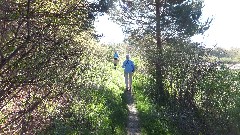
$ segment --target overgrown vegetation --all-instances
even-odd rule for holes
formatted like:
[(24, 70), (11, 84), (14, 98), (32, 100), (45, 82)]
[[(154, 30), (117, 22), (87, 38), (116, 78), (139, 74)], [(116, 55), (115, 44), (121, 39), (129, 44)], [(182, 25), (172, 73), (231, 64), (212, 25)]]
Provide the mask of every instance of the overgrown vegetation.
[[(122, 1), (118, 8), (114, 9), (115, 1), (98, 0), (94, 4), (84, 0), (54, 1), (15, 1), (0, 1), (0, 41), (0, 116), (1, 134), (82, 134), (126, 134), (127, 109), (124, 94), (124, 82), (122, 70), (120, 66), (115, 71), (112, 66), (112, 56), (115, 49), (120, 53), (120, 65), (124, 58), (124, 53), (130, 53), (136, 65), (136, 72), (134, 76), (134, 95), (139, 113), (141, 130), (141, 134), (180, 134), (198, 135), (219, 134), (240, 134), (239, 121), (240, 91), (240, 70), (232, 70), (217, 60), (233, 63), (238, 62), (238, 50), (225, 50), (217, 49), (210, 51), (198, 43), (194, 43), (189, 40), (191, 36), (206, 31), (211, 21), (200, 22), (202, 1), (183, 0), (159, 1)], [(106, 12), (115, 15), (114, 20), (125, 26), (125, 33), (129, 37), (125, 40), (129, 45), (99, 45), (92, 25), (96, 15)]]
[(76, 0), (64, 1), (33, 1), (29, 0), (25, 1), (1, 1), (0, 8), (1, 31), (0, 56), (0, 107), (1, 111), (0, 120), (0, 133), (3, 134), (98, 134), (112, 134), (125, 133), (126, 108), (121, 97), (122, 87), (111, 72), (111, 68), (108, 53), (112, 49), (97, 44), (93, 26), (94, 18), (96, 14), (105, 12), (107, 9), (106, 1), (96, 1), (96, 3), (90, 3), (84, 0), (80, 1)]
[[(238, 113), (239, 109), (239, 97), (240, 93), (239, 91), (240, 85), (239, 70), (231, 70), (225, 66), (225, 65), (211, 62), (211, 59), (208, 59), (207, 50), (199, 46), (192, 44), (187, 44), (186, 42), (173, 46), (169, 45), (165, 53), (165, 62), (167, 66), (165, 69), (165, 87), (169, 92), (169, 99), (164, 105), (158, 103), (154, 96), (155, 88), (154, 84), (155, 82), (152, 72), (146, 72), (146, 67), (137, 70), (144, 70), (145, 74), (138, 74), (134, 83), (135, 91), (135, 96), (141, 122), (142, 134), (197, 134), (239, 134), (239, 123), (235, 121), (240, 118)], [(143, 61), (140, 63), (147, 63)]]
[[(146, 77), (139, 76), (135, 78), (146, 81), (143, 86), (139, 80), (135, 86), (141, 86), (137, 90), (138, 108), (140, 111), (140, 119), (142, 119), (143, 132), (147, 134), (189, 134), (193, 135), (206, 134), (239, 134), (239, 124), (233, 121), (239, 118), (238, 114), (233, 112), (240, 109), (238, 108), (239, 84), (239, 70), (232, 71), (220, 62), (218, 62), (210, 57), (209, 53), (213, 53), (200, 44), (191, 42), (190, 37), (198, 33), (202, 33), (208, 29), (211, 19), (208, 19), (204, 21), (200, 19), (202, 13), (203, 1), (193, 1), (189, 0), (177, 1), (172, 1), (127, 1), (122, 6), (123, 8), (112, 13), (117, 16), (113, 17), (121, 24), (126, 25), (125, 33), (129, 35), (127, 41), (138, 50), (139, 55), (143, 56), (144, 68), (139, 69)], [(146, 112), (150, 118), (146, 119), (147, 115), (141, 115)], [(148, 120), (151, 119), (152, 123)]]

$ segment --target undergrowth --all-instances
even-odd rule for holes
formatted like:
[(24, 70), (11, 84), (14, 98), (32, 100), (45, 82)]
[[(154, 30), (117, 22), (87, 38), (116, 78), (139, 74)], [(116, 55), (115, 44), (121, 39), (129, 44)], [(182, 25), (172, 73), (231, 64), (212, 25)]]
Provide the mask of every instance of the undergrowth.
[(127, 133), (126, 129), (127, 119), (128, 112), (127, 111), (126, 101), (123, 96), (124, 86), (124, 82), (122, 78), (122, 72), (119, 66), (118, 70), (111, 69), (111, 65), (109, 65), (107, 70), (105, 74), (109, 77), (105, 80), (104, 79), (103, 85), (98, 88), (92, 88), (84, 90), (84, 92), (80, 92), (74, 97), (69, 105), (66, 109), (60, 110), (63, 112), (58, 115), (52, 116), (51, 124), (46, 127), (45, 130), (39, 131), (38, 134), (43, 135), (64, 135), (69, 134), (67, 135), (84, 134), (88, 135), (91, 134), (106, 134), (123, 135)]
[(139, 74), (137, 74), (135, 78), (138, 78), (133, 81), (134, 91), (134, 97), (137, 109), (138, 109), (140, 122), (141, 132), (142, 135), (150, 135), (148, 134), (155, 135), (161, 135), (159, 134), (166, 135), (173, 135), (171, 134), (177, 135), (178, 133), (174, 126), (173, 125), (168, 119), (169, 118), (165, 117), (167, 110), (165, 107), (159, 108), (157, 110), (157, 106), (151, 101), (147, 92), (152, 87), (151, 83), (149, 81), (151, 80), (147, 77)]

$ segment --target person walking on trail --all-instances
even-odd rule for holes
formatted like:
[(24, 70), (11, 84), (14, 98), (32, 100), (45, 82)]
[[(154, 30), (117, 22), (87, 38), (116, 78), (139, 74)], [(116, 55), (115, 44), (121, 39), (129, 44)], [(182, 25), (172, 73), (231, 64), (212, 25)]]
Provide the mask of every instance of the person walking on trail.
[(116, 51), (115, 50), (114, 57), (114, 68), (115, 70), (118, 63), (119, 59), (119, 57), (118, 52)]
[(123, 63), (122, 68), (124, 68), (124, 75), (125, 79), (126, 89), (127, 90), (131, 91), (132, 89), (132, 77), (135, 70), (135, 66), (133, 61), (131, 59), (130, 61), (130, 56), (128, 53), (126, 56), (126, 59)]

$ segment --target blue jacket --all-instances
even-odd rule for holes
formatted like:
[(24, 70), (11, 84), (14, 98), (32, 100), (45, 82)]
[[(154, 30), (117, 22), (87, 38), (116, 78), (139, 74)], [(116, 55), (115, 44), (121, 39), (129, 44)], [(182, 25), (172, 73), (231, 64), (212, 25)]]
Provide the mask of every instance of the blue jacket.
[(114, 58), (119, 58), (118, 54), (116, 53), (114, 53)]
[(126, 59), (123, 63), (122, 68), (124, 68), (124, 72), (126, 73), (130, 73), (135, 71), (135, 67), (134, 62), (128, 59)]

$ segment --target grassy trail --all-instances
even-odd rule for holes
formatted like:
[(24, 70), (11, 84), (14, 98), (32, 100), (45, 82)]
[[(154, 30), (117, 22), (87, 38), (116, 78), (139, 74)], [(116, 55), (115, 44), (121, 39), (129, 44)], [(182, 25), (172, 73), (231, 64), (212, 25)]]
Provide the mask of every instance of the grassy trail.
[[(124, 91), (123, 96), (124, 100), (125, 98), (125, 103), (128, 109), (128, 118), (126, 126), (127, 134), (130, 135), (140, 135), (140, 127), (138, 113), (134, 100), (133, 95), (130, 91)], [(123, 69), (119, 66), (118, 67), (116, 70), (113, 70), (113, 78), (114, 76), (115, 80), (119, 80), (117, 81), (122, 83), (121, 84), (124, 90), (125, 83), (124, 85)]]

